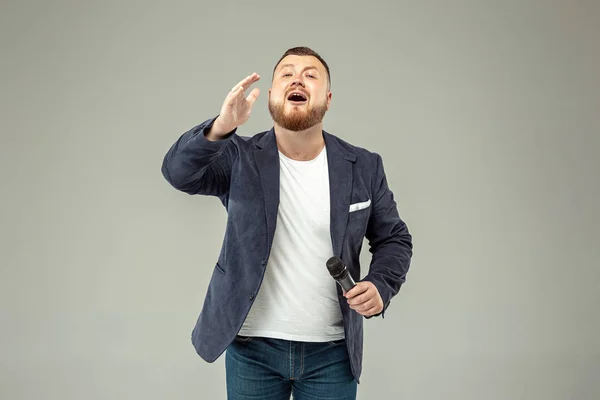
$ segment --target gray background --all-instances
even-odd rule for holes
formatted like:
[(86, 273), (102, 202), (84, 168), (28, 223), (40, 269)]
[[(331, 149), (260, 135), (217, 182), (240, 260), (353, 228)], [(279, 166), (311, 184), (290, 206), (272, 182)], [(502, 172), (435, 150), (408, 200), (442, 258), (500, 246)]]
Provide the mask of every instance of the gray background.
[[(239, 133), (249, 136), (271, 126), (266, 95), (274, 62), (289, 46), (309, 45), (324, 56), (332, 68), (332, 108), (325, 118), (325, 130), (381, 154), (401, 212), (414, 236), (415, 255), (407, 283), (384, 318), (366, 322), (364, 374), (359, 390), (360, 399), (597, 399), (600, 395), (599, 229), (600, 161), (600, 4), (596, 1), (454, 1), (324, 2), (141, 1), (2, 1), (0, 20), (2, 51), (1, 219), (0, 332), (0, 398), (5, 399), (225, 399), (224, 358), (208, 365), (195, 354), (190, 337), (222, 239), (226, 214), (217, 199), (184, 195), (169, 187), (159, 170), (167, 148), (186, 130), (217, 113), (226, 94), (241, 78), (254, 71), (262, 74), (261, 93), (252, 117)], [(368, 265), (369, 253), (363, 252), (363, 265)]]

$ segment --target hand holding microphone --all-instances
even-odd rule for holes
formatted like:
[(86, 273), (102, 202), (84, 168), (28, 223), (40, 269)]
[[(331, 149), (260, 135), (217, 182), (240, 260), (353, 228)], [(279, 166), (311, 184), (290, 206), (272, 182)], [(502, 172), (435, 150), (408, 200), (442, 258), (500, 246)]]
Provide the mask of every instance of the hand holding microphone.
[(344, 292), (344, 296), (348, 299), (348, 303), (351, 309), (364, 316), (370, 316), (380, 313), (383, 309), (383, 301), (377, 289), (373, 283), (369, 281), (361, 281), (355, 283), (342, 260), (337, 257), (331, 257), (326, 264), (328, 270), (333, 279), (340, 285)]

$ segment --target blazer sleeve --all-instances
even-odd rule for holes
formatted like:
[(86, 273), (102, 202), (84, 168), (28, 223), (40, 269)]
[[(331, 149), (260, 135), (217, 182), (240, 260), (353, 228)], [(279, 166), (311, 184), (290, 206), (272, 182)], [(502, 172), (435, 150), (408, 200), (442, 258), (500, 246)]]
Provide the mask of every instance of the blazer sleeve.
[(370, 250), (372, 257), (368, 274), (361, 280), (372, 282), (381, 295), (384, 305), (383, 311), (373, 316), (381, 315), (383, 317), (392, 299), (399, 291), (406, 278), (413, 252), (412, 237), (404, 221), (400, 218), (394, 196), (388, 185), (381, 156), (375, 153), (376, 161), (375, 177), (373, 181), (373, 209), (369, 220), (365, 237), (369, 242)]
[(164, 157), (161, 170), (164, 177), (175, 189), (191, 195), (198, 194), (202, 195), (225, 196), (228, 192), (230, 184), (232, 165), (238, 155), (238, 149), (232, 139), (235, 134), (235, 129), (222, 139), (217, 141), (210, 141), (204, 136), (212, 126), (217, 116), (201, 123), (183, 134), (179, 138), (170, 148)]

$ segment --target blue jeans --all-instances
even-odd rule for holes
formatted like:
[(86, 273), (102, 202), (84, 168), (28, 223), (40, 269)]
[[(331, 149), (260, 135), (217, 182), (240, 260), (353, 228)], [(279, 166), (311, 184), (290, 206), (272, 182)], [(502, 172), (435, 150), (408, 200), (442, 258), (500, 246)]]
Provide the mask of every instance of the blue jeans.
[(292, 341), (268, 338), (238, 336), (226, 350), (226, 379), (228, 400), (289, 400), (291, 394), (295, 400), (356, 400), (357, 384), (351, 371), (345, 340), (321, 343)]

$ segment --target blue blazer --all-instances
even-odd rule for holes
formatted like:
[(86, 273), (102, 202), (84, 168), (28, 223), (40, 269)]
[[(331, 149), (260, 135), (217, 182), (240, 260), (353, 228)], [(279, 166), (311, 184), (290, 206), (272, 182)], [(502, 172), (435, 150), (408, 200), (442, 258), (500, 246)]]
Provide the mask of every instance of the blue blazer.
[[(259, 290), (270, 253), (277, 221), (279, 198), (279, 154), (273, 129), (248, 137), (241, 137), (233, 131), (221, 141), (209, 141), (204, 136), (217, 117), (213, 117), (184, 133), (169, 149), (162, 162), (162, 174), (174, 188), (191, 195), (218, 196), (227, 211), (226, 229), (223, 244), (213, 269), (203, 305), (192, 333), (192, 342), (198, 354), (208, 362), (213, 362), (223, 353), (239, 331)], [(388, 186), (381, 157), (377, 154), (352, 145), (331, 134), (323, 131), (326, 146), (330, 178), (330, 226), (333, 254), (343, 260), (355, 281), (360, 280), (361, 272), (359, 257), (364, 238), (367, 238), (372, 256), (368, 272), (362, 280), (373, 282), (384, 302), (383, 318), (392, 298), (397, 294), (405, 280), (412, 255), (412, 238), (405, 224), (399, 215), (393, 193)], [(340, 287), (336, 285), (343, 318), (347, 346), (354, 376), (359, 381), (362, 369), (363, 345), (363, 317), (349, 307)], [(356, 207), (350, 212), (351, 205), (357, 203), (369, 204), (366, 208)]]

